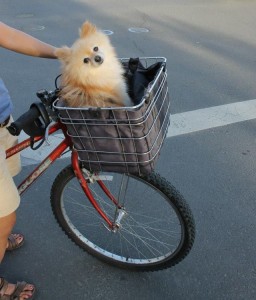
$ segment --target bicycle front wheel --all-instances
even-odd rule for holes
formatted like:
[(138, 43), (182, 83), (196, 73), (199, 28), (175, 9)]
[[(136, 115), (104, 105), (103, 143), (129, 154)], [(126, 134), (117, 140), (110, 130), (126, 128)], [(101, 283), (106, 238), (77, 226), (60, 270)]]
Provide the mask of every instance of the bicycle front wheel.
[(100, 187), (96, 179), (102, 180), (108, 189), (119, 201), (119, 208), (122, 207), (122, 217), (117, 230), (110, 230), (103, 219), (93, 207), (83, 192), (71, 166), (68, 166), (58, 175), (53, 184), (51, 195), (51, 203), (53, 212), (59, 224), (68, 236), (79, 246), (94, 256), (106, 262), (117, 266), (140, 271), (153, 271), (168, 268), (180, 262), (189, 252), (193, 245), (195, 234), (195, 228), (192, 214), (184, 199), (173, 186), (157, 174), (153, 174), (143, 177), (114, 173), (103, 173), (97, 176), (95, 181), (89, 183), (89, 187), (95, 199), (109, 218), (115, 221), (120, 214), (120, 210), (106, 195)]

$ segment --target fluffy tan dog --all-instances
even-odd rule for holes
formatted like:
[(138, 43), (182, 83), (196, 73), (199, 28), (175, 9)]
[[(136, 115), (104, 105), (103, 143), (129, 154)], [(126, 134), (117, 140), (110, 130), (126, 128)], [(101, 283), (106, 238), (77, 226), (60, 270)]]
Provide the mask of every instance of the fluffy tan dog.
[(95, 107), (132, 106), (127, 91), (126, 83), (123, 75), (124, 71), (120, 62), (117, 58), (115, 51), (110, 42), (109, 38), (92, 24), (85, 21), (80, 30), (80, 38), (75, 41), (71, 48), (65, 46), (56, 50), (56, 54), (62, 63), (61, 89), (60, 96), (66, 102), (67, 106), (74, 107), (86, 107), (91, 106)]

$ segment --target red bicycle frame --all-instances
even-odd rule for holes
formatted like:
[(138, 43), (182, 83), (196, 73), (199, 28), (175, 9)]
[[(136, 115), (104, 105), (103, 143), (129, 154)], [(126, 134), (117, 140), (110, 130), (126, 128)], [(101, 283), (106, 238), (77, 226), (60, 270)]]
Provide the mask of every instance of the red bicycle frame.
[[(65, 138), (63, 140), (25, 179), (18, 186), (18, 191), (21, 196), (48, 168), (57, 159), (69, 148), (72, 152), (71, 157), (71, 163), (76, 176), (83, 190), (91, 203), (96, 210), (106, 222), (111, 229), (115, 228), (114, 222), (109, 219), (103, 211), (93, 196), (89, 188), (88, 184), (80, 167), (77, 151), (73, 148), (73, 144), (71, 139), (67, 133), (67, 130), (65, 125), (58, 121), (52, 125), (49, 129), (49, 136), (59, 130), (63, 132)], [(6, 159), (16, 154), (29, 147), (31, 142), (29, 138), (6, 150)], [(122, 208), (118, 205), (118, 202), (105, 185), (101, 180), (97, 180), (97, 182), (106, 195), (117, 207), (118, 209)], [(43, 135), (38, 137), (35, 137), (34, 141), (38, 142), (44, 139)]]

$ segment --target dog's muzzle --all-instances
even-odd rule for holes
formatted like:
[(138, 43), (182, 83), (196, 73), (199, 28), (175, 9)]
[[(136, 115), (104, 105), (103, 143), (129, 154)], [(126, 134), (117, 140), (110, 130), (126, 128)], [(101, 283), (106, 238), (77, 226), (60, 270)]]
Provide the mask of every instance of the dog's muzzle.
[(95, 62), (99, 64), (102, 64), (104, 60), (100, 55), (96, 55), (94, 58)]

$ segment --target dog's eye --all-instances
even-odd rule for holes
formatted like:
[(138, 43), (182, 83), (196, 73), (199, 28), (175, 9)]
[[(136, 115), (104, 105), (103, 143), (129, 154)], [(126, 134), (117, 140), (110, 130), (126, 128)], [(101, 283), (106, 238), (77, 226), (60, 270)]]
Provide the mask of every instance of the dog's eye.
[(88, 64), (90, 59), (88, 58), (84, 58), (83, 62), (87, 64), (87, 62)]
[(93, 48), (93, 49), (96, 53), (99, 49), (97, 46)]

